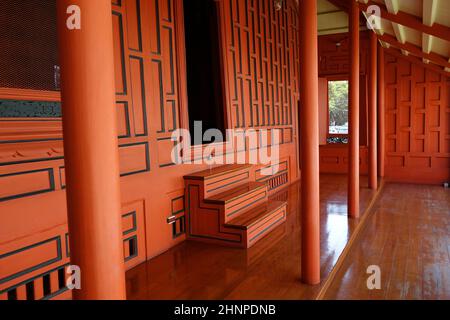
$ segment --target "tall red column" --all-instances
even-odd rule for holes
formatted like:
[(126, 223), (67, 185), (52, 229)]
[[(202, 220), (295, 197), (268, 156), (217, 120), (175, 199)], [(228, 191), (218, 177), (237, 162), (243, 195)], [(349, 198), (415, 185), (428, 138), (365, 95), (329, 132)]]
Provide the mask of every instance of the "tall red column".
[(349, 31), (350, 37), (350, 55), (349, 59), (350, 63), (349, 86), (349, 160), (348, 193), (348, 213), (351, 218), (359, 218), (359, 185), (360, 159), (359, 152), (360, 148), (359, 143), (359, 68), (360, 64), (359, 47), (360, 43), (359, 38), (359, 11), (358, 2), (352, 0), (349, 17), (349, 23), (350, 27)]
[[(57, 11), (59, 39), (59, 58), (61, 66), (61, 79), (66, 182), (70, 243), (71, 263), (81, 268), (81, 290), (73, 290), (74, 299), (126, 299), (123, 246), (122, 237), (118, 145), (116, 121), (113, 45), (111, 0), (57, 0)], [(79, 29), (68, 29), (74, 27), (74, 21), (80, 21)]]
[(301, 160), (302, 166), (301, 179), (302, 183), (301, 192), (301, 228), (302, 240), (301, 263), (302, 282), (313, 285), (320, 283), (320, 225), (319, 172), (319, 145), (318, 74), (318, 46), (317, 23), (317, 1), (301, 0), (299, 13), (300, 31), (300, 89), (301, 111), (300, 118), (301, 140)]
[(378, 135), (378, 173), (380, 177), (385, 177), (385, 82), (385, 69), (384, 50), (380, 43), (378, 45), (378, 79), (377, 77), (378, 85)]
[(370, 53), (369, 66), (370, 70), (369, 75), (369, 118), (368, 116), (369, 123), (368, 127), (369, 131), (369, 171), (368, 178), (369, 188), (376, 190), (378, 187), (378, 178), (377, 165), (378, 159), (377, 148), (377, 71), (377, 37), (374, 32), (370, 32)]

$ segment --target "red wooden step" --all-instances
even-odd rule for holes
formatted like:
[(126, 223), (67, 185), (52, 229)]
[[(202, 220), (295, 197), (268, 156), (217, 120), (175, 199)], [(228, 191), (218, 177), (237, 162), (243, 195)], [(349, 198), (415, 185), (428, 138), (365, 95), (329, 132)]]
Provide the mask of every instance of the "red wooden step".
[(247, 248), (251, 246), (277, 226), (283, 223), (286, 218), (286, 202), (268, 201), (268, 187), (266, 182), (254, 182), (255, 177), (251, 165), (234, 165), (221, 166), (186, 175), (185, 180), (189, 210), (187, 221), (188, 225), (188, 238), (192, 240), (243, 248)]
[(250, 173), (251, 165), (244, 165), (232, 164), (213, 168), (187, 175), (184, 177), (186, 181), (190, 181), (190, 183), (200, 185), (203, 191), (202, 193), (204, 198), (207, 198), (234, 188), (242, 184), (250, 181)]
[(247, 182), (237, 187), (210, 197), (204, 200), (207, 203), (212, 203), (224, 206), (224, 215), (225, 213), (224, 221), (226, 222), (238, 216), (247, 210), (259, 205), (267, 200), (268, 194), (267, 186), (265, 183), (257, 182)]
[(265, 236), (272, 230), (286, 220), (287, 208), (286, 202), (276, 201), (268, 201), (263, 204), (256, 207), (227, 222), (224, 226), (228, 228), (232, 228), (244, 230), (244, 241), (247, 245), (247, 249)]
[(190, 174), (184, 176), (185, 179), (198, 180), (205, 180), (212, 179), (216, 177), (220, 176), (237, 171), (250, 169), (253, 166), (246, 164), (228, 164), (230, 165), (225, 165), (212, 168), (213, 169), (208, 169)]

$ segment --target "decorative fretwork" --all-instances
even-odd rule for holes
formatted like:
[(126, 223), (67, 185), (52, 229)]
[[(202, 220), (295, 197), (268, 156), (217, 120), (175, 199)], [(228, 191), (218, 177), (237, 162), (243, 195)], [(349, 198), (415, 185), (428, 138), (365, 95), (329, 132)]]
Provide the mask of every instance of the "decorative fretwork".
[(348, 137), (328, 137), (327, 139), (327, 143), (330, 144), (348, 144)]
[(62, 116), (61, 111), (61, 104), (58, 102), (29, 101), (10, 100), (0, 100), (0, 118), (59, 118)]
[(297, 35), (298, 27), (296, 7), (293, 1), (283, 1), (281, 10), (276, 10), (273, 1), (265, 0), (254, 1), (246, 0), (232, 0), (224, 2), (228, 29), (227, 33), (228, 55), (228, 73), (229, 77), (232, 119), (232, 126), (236, 128), (288, 126), (293, 124), (293, 108), (297, 103), (298, 91), (298, 40)]

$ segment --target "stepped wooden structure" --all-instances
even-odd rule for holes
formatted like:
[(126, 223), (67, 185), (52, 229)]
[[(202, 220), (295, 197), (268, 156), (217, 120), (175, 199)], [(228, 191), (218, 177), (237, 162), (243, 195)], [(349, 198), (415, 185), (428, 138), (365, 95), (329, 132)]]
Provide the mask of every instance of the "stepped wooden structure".
[(185, 176), (187, 204), (187, 215), (188, 235), (189, 239), (245, 248), (250, 247), (276, 227), (286, 220), (287, 206), (286, 202), (268, 200), (269, 189), (267, 183), (251, 181), (249, 165), (227, 165)]
[[(348, 240), (347, 227), (364, 220), (360, 194), (380, 191), (380, 181), (413, 184), (442, 185), (450, 180), (450, 1), (444, 0), (0, 0), (0, 300), (83, 299), (127, 299), (125, 273), (161, 257), (173, 268), (179, 259), (163, 256), (188, 244), (227, 251), (264, 259), (266, 252), (280, 247), (266, 240), (284, 241), (285, 234), (295, 230), (300, 250), (290, 256), (296, 267), (282, 260), (280, 270), (299, 283), (279, 290), (291, 294), (291, 290), (318, 290), (330, 268), (331, 257), (324, 268), (322, 250), (326, 228), (343, 228), (343, 239)], [(194, 120), (203, 120), (205, 130), (267, 133), (267, 141), (260, 140), (252, 151), (247, 138), (244, 146), (229, 147), (228, 141), (188, 146), (193, 163), (178, 163), (171, 157), (176, 143), (172, 137), (179, 128), (194, 133)], [(348, 134), (330, 133), (329, 85), (330, 81), (349, 81)], [(276, 145), (280, 156), (271, 163), (212, 165), (197, 160), (242, 155)], [(426, 211), (431, 217), (422, 223), (431, 224), (433, 210), (449, 211), (444, 194), (437, 206), (425, 209), (428, 198), (411, 208), (406, 203), (408, 195), (388, 189), (402, 200), (398, 206), (386, 201), (395, 213), (406, 208)], [(321, 197), (321, 174), (344, 174), (345, 188), (328, 188), (326, 204)], [(82, 269), (82, 290), (69, 290), (66, 282), (71, 264)], [(301, 202), (295, 197), (272, 197), (295, 183), (300, 183)], [(338, 221), (344, 213), (346, 224), (332, 225), (323, 211), (339, 210), (333, 217)], [(430, 245), (422, 250), (442, 250), (429, 256), (446, 257), (446, 247)], [(340, 203), (333, 203), (332, 191), (340, 194)], [(222, 284), (228, 281), (226, 269), (219, 277)], [(439, 212), (441, 226), (449, 222)], [(234, 291), (245, 288), (232, 283)], [(296, 215), (289, 226), (289, 213)], [(246, 269), (245, 258), (238, 264)], [(281, 137), (274, 145), (273, 137)]]

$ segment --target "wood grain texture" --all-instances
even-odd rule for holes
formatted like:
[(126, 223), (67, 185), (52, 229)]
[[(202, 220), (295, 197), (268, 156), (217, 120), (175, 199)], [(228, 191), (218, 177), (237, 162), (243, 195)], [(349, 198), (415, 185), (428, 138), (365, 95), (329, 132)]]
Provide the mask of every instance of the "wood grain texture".
[[(243, 250), (187, 241), (154, 259), (127, 272), (128, 299), (315, 299), (322, 286), (307, 286), (300, 282), (300, 199), (300, 183), (295, 184), (271, 196), (272, 200), (288, 201), (288, 210), (286, 223), (278, 227), (248, 250)], [(327, 278), (359, 222), (358, 220), (349, 220), (347, 216), (347, 192), (345, 175), (321, 175), (321, 271), (323, 280)], [(376, 193), (364, 187), (361, 191), (361, 205), (362, 215)], [(366, 185), (366, 179), (362, 176), (362, 185)]]
[[(366, 227), (354, 245), (325, 296), (326, 299), (450, 299), (450, 239), (449, 235), (450, 217), (450, 191), (437, 186), (421, 186), (401, 184), (387, 184), (379, 200), (374, 207), (374, 214), (369, 217)], [(366, 270), (369, 265), (378, 265), (381, 269), (381, 290), (368, 290), (366, 284), (368, 276)]]
[(225, 165), (225, 166), (185, 176), (186, 189), (187, 229), (188, 239), (203, 242), (235, 247), (248, 248), (264, 237), (271, 231), (286, 220), (286, 201), (278, 201), (276, 206), (268, 204), (268, 199), (270, 183), (249, 181), (251, 166), (247, 165)]

